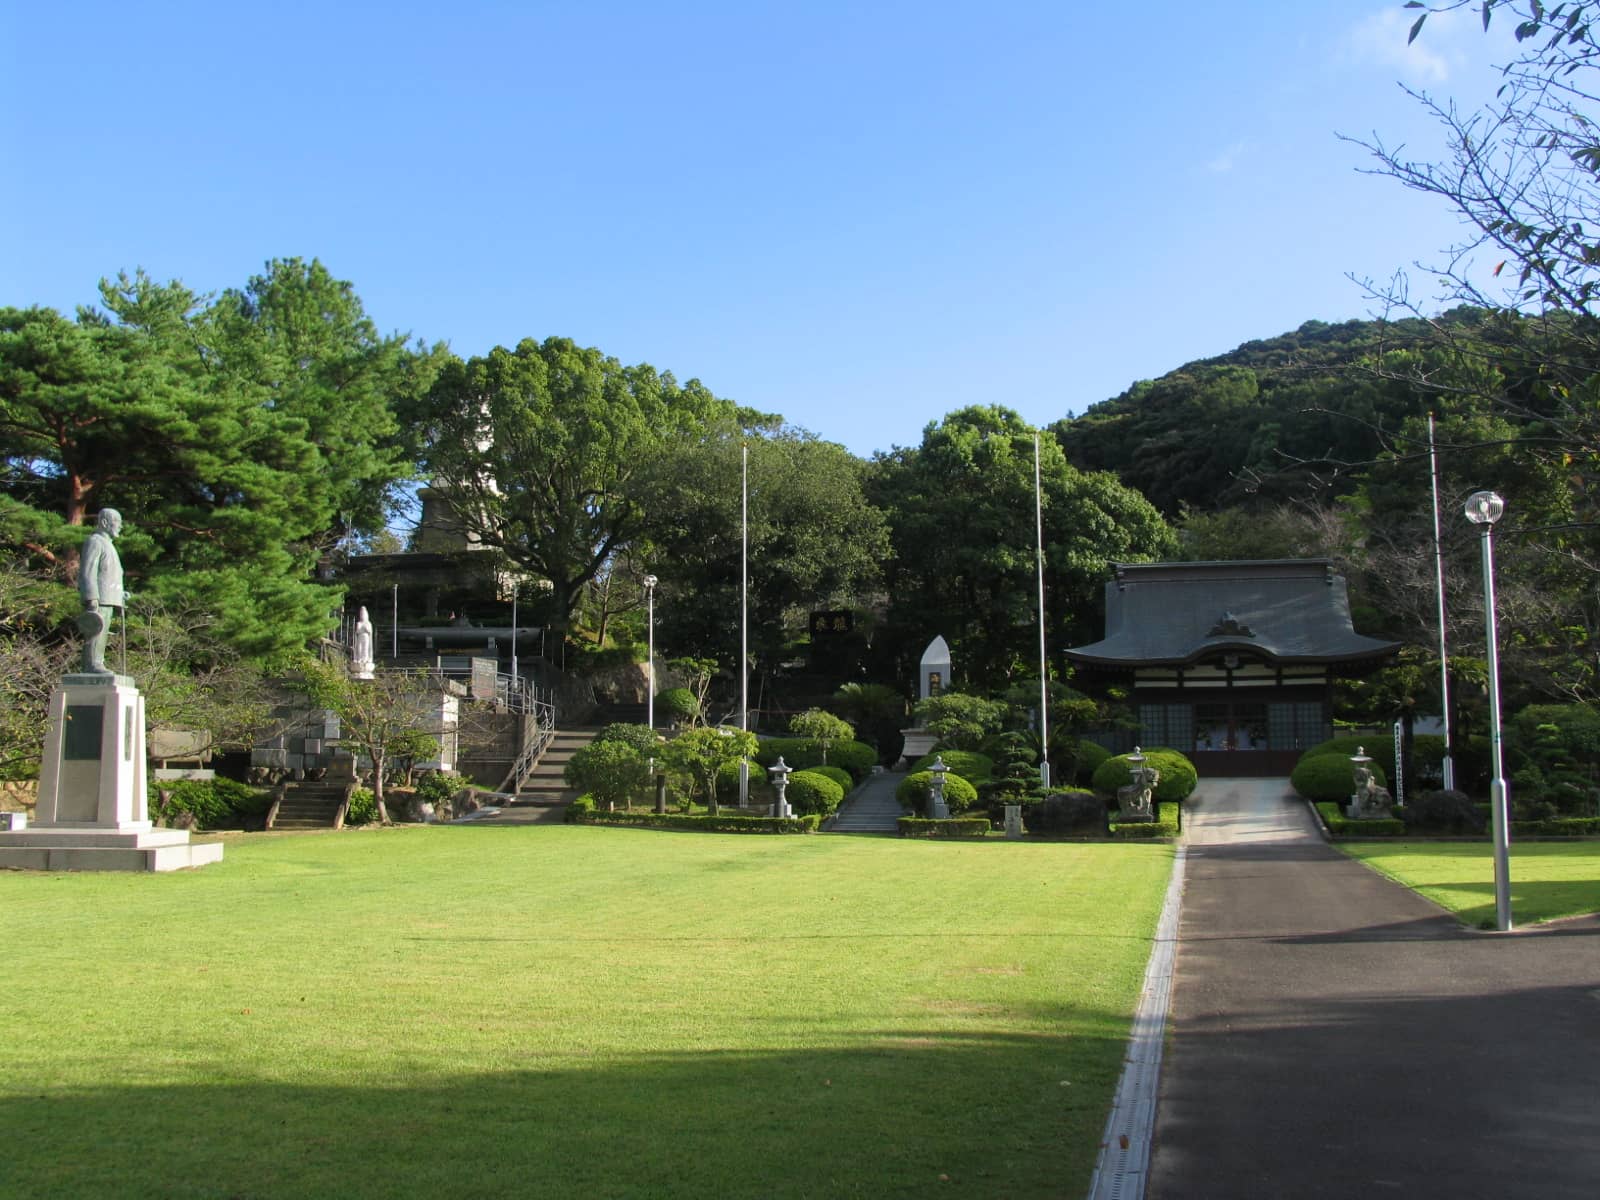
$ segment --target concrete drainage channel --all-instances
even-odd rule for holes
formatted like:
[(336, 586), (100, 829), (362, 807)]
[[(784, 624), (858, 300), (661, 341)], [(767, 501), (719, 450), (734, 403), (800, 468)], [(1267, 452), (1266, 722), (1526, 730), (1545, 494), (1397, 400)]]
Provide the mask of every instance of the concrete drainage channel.
[(1187, 852), (1181, 844), (1176, 850), (1173, 869), (1133, 1023), (1125, 1063), (1104, 1132), (1097, 1165), (1088, 1195), (1089, 1200), (1142, 1200), (1148, 1177), (1166, 1021), (1169, 1009)]

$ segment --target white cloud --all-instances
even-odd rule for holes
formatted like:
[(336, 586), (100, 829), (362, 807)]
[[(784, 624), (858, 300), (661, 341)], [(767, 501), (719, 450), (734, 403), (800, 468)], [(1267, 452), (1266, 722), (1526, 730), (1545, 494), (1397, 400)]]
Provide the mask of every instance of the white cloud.
[(1236, 165), (1247, 149), (1247, 142), (1237, 141), (1226, 147), (1206, 163), (1206, 170), (1215, 174), (1229, 173)]
[(1396, 4), (1364, 19), (1347, 33), (1343, 41), (1341, 57), (1360, 65), (1374, 66), (1398, 72), (1402, 81), (1416, 85), (1437, 85), (1446, 82), (1463, 59), (1459, 41), (1465, 25), (1457, 11), (1430, 15), (1421, 34), (1408, 44), (1407, 35), (1420, 10), (1405, 9)]

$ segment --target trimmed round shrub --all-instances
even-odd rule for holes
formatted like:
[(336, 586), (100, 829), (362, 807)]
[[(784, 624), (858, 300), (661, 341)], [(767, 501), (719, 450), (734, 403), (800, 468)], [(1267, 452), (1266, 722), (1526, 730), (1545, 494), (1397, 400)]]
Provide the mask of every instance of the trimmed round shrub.
[(1378, 733), (1340, 736), (1314, 746), (1304, 752), (1301, 759), (1321, 755), (1336, 755), (1347, 760), (1361, 748), (1374, 760), (1374, 766), (1381, 767), (1385, 781), (1395, 776), (1395, 761), (1394, 739), (1390, 734)]
[[(1187, 798), (1197, 786), (1198, 775), (1195, 767), (1184, 755), (1168, 748), (1155, 748), (1142, 751), (1149, 766), (1160, 772), (1159, 779), (1153, 791), (1153, 800), (1176, 802)], [(1107, 796), (1115, 796), (1118, 788), (1131, 784), (1131, 768), (1126, 754), (1106, 758), (1092, 775), (1092, 786), (1095, 791)]]
[(942, 759), (946, 767), (970, 782), (976, 783), (992, 776), (995, 761), (989, 756), (980, 752), (951, 749), (927, 754), (910, 766), (912, 772), (928, 770), (936, 759)]
[(801, 770), (790, 776), (786, 790), (786, 799), (795, 812), (801, 815), (815, 813), (825, 817), (835, 812), (843, 801), (845, 790), (836, 780), (818, 770)]
[(1066, 752), (1072, 755), (1076, 763), (1072, 781), (1082, 783), (1091, 783), (1094, 773), (1111, 755), (1110, 751), (1097, 743), (1079, 738), (1075, 743), (1066, 748)]
[(607, 725), (596, 734), (593, 741), (597, 743), (620, 742), (631, 747), (646, 758), (653, 756), (659, 757), (661, 740), (659, 735), (647, 725), (620, 722)]
[[(752, 806), (770, 806), (775, 797), (766, 772), (757, 761), (751, 761), (749, 769), (748, 800)], [(717, 792), (719, 803), (737, 804), (739, 797), (739, 760), (725, 763), (718, 769)]]
[[(1346, 804), (1354, 791), (1354, 765), (1346, 756), (1335, 753), (1317, 753), (1307, 752), (1296, 766), (1291, 776), (1291, 784), (1297, 793), (1310, 801), (1329, 801)], [(1368, 764), (1376, 784), (1381, 787), (1388, 787), (1388, 777), (1379, 761)]]
[(855, 781), (848, 771), (839, 767), (831, 765), (821, 767), (807, 768), (807, 772), (823, 775), (837, 782), (847, 795), (854, 786)]
[(1053, 834), (1075, 834), (1087, 836), (1104, 835), (1108, 832), (1108, 811), (1104, 800), (1094, 793), (1085, 791), (1051, 793), (1039, 802), (1023, 806), (1024, 829), (1030, 833)]
[[(896, 799), (901, 805), (918, 813), (926, 813), (933, 774), (929, 770), (910, 773), (896, 788)], [(978, 798), (976, 788), (968, 781), (953, 772), (945, 776), (944, 797), (948, 808), (952, 814), (965, 811), (976, 805)]]
[[(803, 738), (776, 737), (762, 739), (755, 759), (764, 767), (771, 768), (781, 755), (788, 767), (800, 770), (823, 765), (821, 747)], [(877, 752), (871, 747), (857, 740), (836, 742), (829, 747), (827, 765), (845, 769), (855, 780), (864, 777), (877, 762)]]
[(1479, 809), (1465, 793), (1455, 790), (1436, 790), (1421, 793), (1397, 811), (1409, 831), (1413, 830), (1440, 833), (1481, 834), (1485, 827), (1485, 818)]
[(687, 724), (697, 719), (701, 712), (698, 700), (688, 688), (679, 687), (663, 690), (656, 695), (654, 705), (657, 712), (666, 716), (669, 721), (679, 724)]

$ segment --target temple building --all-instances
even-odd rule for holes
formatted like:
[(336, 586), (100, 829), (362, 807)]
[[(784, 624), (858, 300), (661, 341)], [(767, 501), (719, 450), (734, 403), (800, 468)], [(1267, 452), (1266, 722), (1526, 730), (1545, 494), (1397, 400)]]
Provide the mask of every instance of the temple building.
[(1288, 775), (1302, 751), (1332, 736), (1332, 685), (1335, 677), (1357, 677), (1385, 665), (1400, 645), (1360, 635), (1353, 628), (1345, 580), (1326, 559), (1189, 563), (1119, 564), (1106, 588), (1105, 639), (1065, 651), (1085, 681), (1130, 685), (1140, 729), (1136, 740), (1144, 747), (1166, 746), (1186, 753), (1203, 776)]

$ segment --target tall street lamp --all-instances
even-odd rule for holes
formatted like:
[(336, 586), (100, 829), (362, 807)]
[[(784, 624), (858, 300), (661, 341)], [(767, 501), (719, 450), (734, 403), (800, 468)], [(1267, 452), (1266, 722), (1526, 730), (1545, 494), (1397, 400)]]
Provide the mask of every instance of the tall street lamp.
[(1512, 928), (1510, 893), (1508, 835), (1509, 823), (1507, 787), (1503, 767), (1492, 538), (1492, 528), (1504, 513), (1504, 500), (1493, 491), (1479, 491), (1469, 497), (1465, 506), (1466, 519), (1480, 527), (1485, 602), (1490, 736), (1493, 777), (1491, 783), (1491, 805), (1494, 851), (1496, 929), (1503, 932)]
[(653, 705), (655, 691), (654, 662), (654, 639), (653, 598), (658, 579), (652, 573), (643, 578), (647, 599), (648, 663), (647, 702), (647, 724), (653, 734), (654, 730)]

